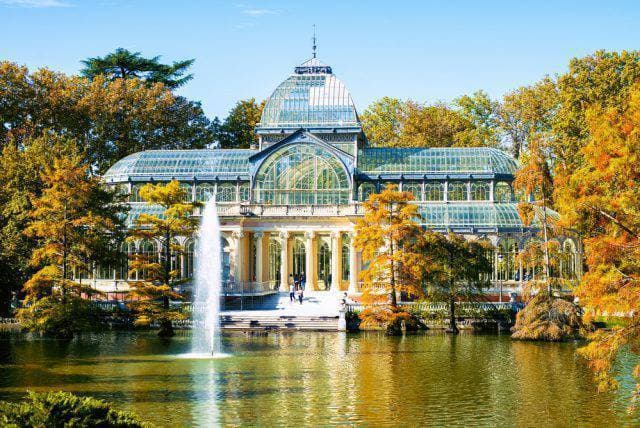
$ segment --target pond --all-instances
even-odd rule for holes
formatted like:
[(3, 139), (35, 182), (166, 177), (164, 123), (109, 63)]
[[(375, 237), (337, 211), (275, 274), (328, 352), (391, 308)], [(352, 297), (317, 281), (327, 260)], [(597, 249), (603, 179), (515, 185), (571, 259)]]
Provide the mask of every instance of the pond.
[[(269, 425), (288, 426), (349, 424), (353, 425), (542, 426), (638, 426), (640, 417), (626, 414), (627, 399), (633, 386), (631, 379), (622, 379), (622, 389), (616, 393), (598, 394), (588, 370), (581, 359), (575, 355), (576, 344), (542, 344), (511, 341), (508, 336), (463, 334), (456, 337), (433, 333), (392, 338), (376, 333), (271, 333), (266, 336), (250, 336), (242, 333), (224, 334), (222, 344), (229, 357), (216, 359), (191, 359), (178, 357), (189, 350), (189, 332), (182, 332), (170, 341), (163, 341), (151, 333), (113, 333), (87, 336), (67, 343), (51, 340), (26, 340), (18, 336), (3, 336), (0, 340), (0, 400), (18, 400), (28, 391), (63, 390), (104, 399), (116, 403), (119, 409), (134, 411), (144, 419), (160, 426)], [(634, 363), (629, 356), (620, 363), (629, 366)]]

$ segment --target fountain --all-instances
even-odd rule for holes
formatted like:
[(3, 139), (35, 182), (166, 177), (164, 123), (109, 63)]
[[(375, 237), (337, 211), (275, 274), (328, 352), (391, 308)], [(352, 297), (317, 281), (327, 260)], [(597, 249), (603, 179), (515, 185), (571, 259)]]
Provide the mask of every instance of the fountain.
[(192, 356), (218, 356), (220, 349), (219, 336), (217, 332), (219, 325), (219, 311), (221, 283), (221, 244), (220, 227), (215, 199), (213, 195), (207, 203), (202, 214), (196, 247), (195, 270), (192, 316), (193, 320), (192, 335)]

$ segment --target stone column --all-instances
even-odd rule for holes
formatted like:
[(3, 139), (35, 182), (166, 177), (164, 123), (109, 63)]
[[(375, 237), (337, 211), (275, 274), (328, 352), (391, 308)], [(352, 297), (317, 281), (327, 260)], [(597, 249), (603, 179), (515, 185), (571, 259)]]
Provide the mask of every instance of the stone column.
[(289, 232), (285, 231), (280, 232), (281, 250), (281, 261), (280, 284), (280, 291), (289, 291), (288, 274), (289, 270), (288, 265), (288, 254)]
[(309, 231), (305, 233), (306, 242), (305, 247), (305, 253), (306, 259), (305, 264), (305, 268), (306, 286), (307, 290), (316, 290), (317, 288), (316, 258), (315, 231)]
[(355, 234), (351, 232), (350, 236), (349, 249), (349, 261), (350, 265), (349, 274), (349, 292), (354, 293), (358, 291), (358, 280), (359, 272), (357, 260), (358, 260), (357, 253), (354, 244)]
[(265, 233), (261, 232), (255, 232), (254, 235), (256, 248), (255, 257), (255, 281), (261, 283), (266, 281), (265, 276), (266, 269), (264, 269), (265, 265), (265, 247), (268, 247), (268, 237)]
[(245, 272), (245, 268), (248, 261), (245, 256), (245, 234), (241, 231), (235, 231), (231, 234), (235, 241), (234, 258), (235, 262), (234, 271), (234, 276), (236, 284), (240, 284), (246, 281)]
[(340, 288), (341, 278), (341, 232), (332, 232), (331, 237), (331, 260), (331, 273), (332, 277), (331, 284), (331, 291), (339, 291), (341, 287)]

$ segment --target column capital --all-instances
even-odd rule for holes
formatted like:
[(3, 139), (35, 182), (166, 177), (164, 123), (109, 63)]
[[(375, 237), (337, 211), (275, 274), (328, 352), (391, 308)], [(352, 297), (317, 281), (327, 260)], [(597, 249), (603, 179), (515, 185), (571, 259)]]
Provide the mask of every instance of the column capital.
[(341, 232), (339, 231), (332, 231), (330, 236), (332, 237), (330, 238), (336, 239), (340, 237), (341, 236)]
[(306, 239), (311, 239), (315, 238), (316, 234), (315, 231), (306, 231), (304, 235)]
[(254, 238), (260, 239), (264, 237), (265, 236), (264, 232), (254, 232)]
[(239, 239), (244, 237), (245, 235), (243, 231), (233, 231), (232, 234), (233, 238)]
[(282, 239), (288, 239), (290, 235), (288, 231), (280, 231), (279, 233), (279, 237)]

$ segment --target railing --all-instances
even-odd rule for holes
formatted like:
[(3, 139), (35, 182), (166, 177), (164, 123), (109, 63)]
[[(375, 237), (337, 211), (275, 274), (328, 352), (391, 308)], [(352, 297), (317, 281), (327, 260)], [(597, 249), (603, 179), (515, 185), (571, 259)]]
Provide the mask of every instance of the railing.
[[(473, 310), (486, 312), (489, 311), (503, 309), (510, 309), (516, 312), (520, 310), (520, 305), (507, 302), (456, 302), (456, 310)], [(418, 312), (444, 312), (449, 310), (449, 305), (445, 302), (401, 302), (397, 305)], [(347, 303), (344, 309), (348, 312), (356, 312), (361, 311), (365, 307), (359, 303)]]
[(254, 281), (250, 282), (237, 282), (225, 282), (222, 284), (221, 295), (232, 296), (244, 296), (272, 294), (272, 293), (277, 292), (277, 285), (276, 281), (270, 281), (258, 282)]
[[(338, 205), (278, 205), (256, 204), (227, 204), (221, 203), (217, 205), (218, 216), (223, 217), (246, 216), (265, 216), (278, 217), (301, 216), (339, 216), (360, 215), (364, 212), (358, 203)], [(201, 209), (197, 209), (194, 214), (201, 215)]]

